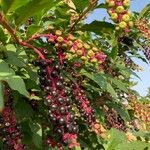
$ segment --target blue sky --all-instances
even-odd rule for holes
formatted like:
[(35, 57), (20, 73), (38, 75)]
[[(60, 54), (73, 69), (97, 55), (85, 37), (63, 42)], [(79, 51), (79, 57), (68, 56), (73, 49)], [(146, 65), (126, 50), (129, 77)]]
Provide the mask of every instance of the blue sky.
[[(144, 68), (144, 71), (142, 72), (137, 72), (137, 74), (141, 79), (140, 81), (138, 78), (134, 78), (133, 80), (138, 82), (138, 84), (133, 88), (136, 90), (142, 95), (145, 96), (147, 92), (147, 88), (150, 87), (150, 63), (149, 65), (141, 61), (136, 59), (135, 61), (136, 63), (137, 64)], [(109, 17), (105, 9), (99, 9), (95, 10), (92, 14), (91, 13), (87, 20), (88, 23), (92, 22), (94, 20), (102, 20), (104, 17), (109, 18)], [(146, 5), (150, 3), (150, 0), (132, 0), (131, 3), (131, 8), (129, 8), (133, 11), (135, 11), (140, 12)], [(99, 1), (101, 2), (101, 3), (105, 1), (103, 0)]]

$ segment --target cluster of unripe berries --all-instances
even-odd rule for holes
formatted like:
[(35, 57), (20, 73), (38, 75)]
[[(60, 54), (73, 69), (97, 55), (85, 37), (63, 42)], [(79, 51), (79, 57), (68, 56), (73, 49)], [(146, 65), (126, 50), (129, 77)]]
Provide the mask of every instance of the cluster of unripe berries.
[(112, 20), (117, 24), (116, 29), (117, 30), (126, 30), (124, 31), (129, 32), (129, 30), (132, 26), (133, 28), (132, 13), (128, 11), (128, 9), (130, 5), (130, 0), (106, 0), (106, 3), (108, 7), (108, 12)]
[(144, 19), (139, 19), (141, 20), (137, 20), (135, 23), (135, 24), (138, 29), (149, 42), (150, 42), (150, 30), (149, 26), (148, 21)]
[(63, 68), (60, 64), (56, 63), (53, 59), (51, 62), (47, 62), (44, 60), (40, 59), (35, 61), (34, 64), (40, 68), (38, 72), (40, 78), (39, 79), (42, 90), (45, 92), (45, 97), (44, 102), (48, 109), (48, 114), (49, 120), (53, 123), (54, 131), (54, 132), (60, 136), (60, 138), (64, 144), (70, 145), (71, 148), (74, 145), (72, 144), (77, 144), (75, 141), (77, 137), (78, 129), (78, 127), (74, 119), (74, 116), (72, 112), (71, 111), (71, 106), (70, 99), (68, 96), (68, 92), (66, 88), (65, 89), (63, 74), (62, 76), (61, 72)]
[(122, 131), (126, 132), (127, 128), (124, 121), (116, 111), (117, 110), (111, 109), (107, 109), (109, 108), (105, 109), (105, 114), (106, 124), (109, 129), (111, 128), (115, 128)]
[(130, 104), (134, 111), (136, 117), (140, 119), (138, 120), (140, 120), (146, 123), (150, 124), (150, 105), (148, 104), (143, 104), (139, 101), (138, 101), (136, 96), (134, 95), (129, 95), (129, 98)]
[(146, 123), (150, 124), (150, 106), (147, 104), (141, 104), (140, 102), (134, 101), (133, 103), (132, 101), (132, 106), (134, 110), (135, 114), (135, 116), (136, 116), (142, 121)]
[(84, 63), (88, 63), (88, 62), (92, 64), (100, 64), (105, 61), (106, 57), (106, 55), (100, 50), (96, 47), (95, 46), (91, 46), (87, 43), (86, 43), (79, 39), (77, 39), (71, 34), (67, 35), (66, 37), (62, 35), (62, 31), (58, 30), (56, 30), (55, 34), (52, 34), (48, 35), (48, 42), (53, 43), (55, 43), (55, 45), (57, 48), (60, 47), (66, 50), (65, 52), (66, 58), (66, 59), (71, 60), (77, 58), (81, 59)]
[(23, 144), (21, 143), (22, 135), (20, 131), (20, 127), (18, 126), (14, 111), (13, 110), (13, 99), (10, 93), (10, 90), (8, 90), (6, 91), (7, 101), (5, 102), (5, 106), (3, 111), (1, 115), (0, 113), (0, 140), (2, 137), (3, 145), (4, 143), (4, 148), (14, 150), (24, 150), (25, 148)]

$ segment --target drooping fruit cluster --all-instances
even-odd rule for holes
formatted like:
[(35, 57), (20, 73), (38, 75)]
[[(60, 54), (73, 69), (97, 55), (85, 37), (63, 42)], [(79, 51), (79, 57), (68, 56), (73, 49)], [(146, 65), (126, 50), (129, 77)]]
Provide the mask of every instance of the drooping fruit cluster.
[(150, 42), (150, 29), (148, 25), (148, 21), (144, 19), (139, 19), (141, 20), (137, 20), (135, 23), (135, 24), (138, 29), (149, 42)]
[(87, 43), (85, 43), (81, 40), (80, 39), (76, 39), (72, 34), (70, 34), (63, 38), (62, 31), (58, 30), (57, 29), (54, 36), (54, 34), (50, 34), (48, 37), (48, 41), (55, 44), (56, 47), (61, 47), (66, 50), (65, 55), (66, 53), (66, 58), (70, 60), (70, 59), (79, 58), (85, 62), (88, 62), (100, 64), (105, 61), (106, 57), (106, 55), (100, 50), (96, 47), (92, 46), (92, 47)]
[(33, 41), (31, 40), (36, 39), (40, 37), (44, 37), (47, 38), (48, 43), (49, 43), (56, 46), (54, 47), (58, 50), (59, 49), (63, 49), (64, 52), (63, 57), (64, 57), (69, 60), (76, 61), (74, 60), (78, 60), (82, 61), (82, 64), (94, 65), (95, 67), (95, 65), (100, 67), (101, 64), (105, 61), (106, 57), (106, 55), (99, 49), (95, 46), (91, 45), (88, 44), (88, 42), (84, 42), (80, 39), (76, 39), (72, 34), (63, 35), (62, 31), (61, 30), (57, 30), (55, 31), (53, 26), (50, 26), (49, 29), (51, 33), (48, 34), (36, 35), (27, 41)]
[(95, 124), (96, 119), (95, 118), (94, 111), (90, 105), (90, 103), (85, 94), (83, 90), (82, 91), (79, 85), (74, 85), (73, 88), (73, 93), (76, 101), (78, 105), (77, 106), (80, 112), (82, 117), (86, 120), (87, 124), (91, 127), (94, 122)]
[(129, 30), (132, 26), (133, 27), (132, 15), (131, 12), (128, 11), (128, 9), (130, 6), (130, 0), (106, 0), (106, 3), (108, 7), (108, 12), (112, 20), (117, 24), (116, 29), (117, 30), (126, 30), (124, 31), (129, 32)]
[(21, 143), (22, 135), (20, 131), (20, 127), (18, 126), (14, 111), (13, 110), (13, 98), (10, 92), (11, 92), (8, 88), (5, 92), (5, 96), (7, 97), (7, 100), (6, 100), (4, 109), (2, 113), (1, 115), (0, 113), (0, 139), (2, 136), (2, 140), (4, 144), (4, 148), (6, 145), (6, 149), (17, 150), (22, 150), (24, 149), (24, 145)]
[(92, 47), (88, 44), (87, 43), (83, 43), (83, 41), (79, 40), (75, 40), (72, 45), (70, 49), (70, 51), (68, 51), (67, 56), (68, 59), (77, 58), (79, 57), (82, 60), (86, 63), (89, 62), (94, 64), (97, 63), (95, 64), (100, 64), (105, 61), (106, 57), (107, 56), (96, 47)]
[(131, 107), (134, 109), (134, 113), (136, 117), (140, 119), (142, 121), (148, 124), (150, 124), (150, 108), (149, 104), (143, 104), (137, 100), (136, 96), (132, 95), (130, 95), (129, 98)]
[(54, 132), (58, 134), (63, 143), (67, 144), (71, 148), (75, 146), (78, 146), (78, 143), (76, 142), (78, 130), (78, 127), (74, 119), (74, 116), (72, 112), (71, 111), (71, 107), (70, 98), (66, 95), (68, 95), (68, 91), (65, 89), (63, 76), (61, 73), (61, 72), (63, 68), (60, 64), (53, 61), (54, 60), (48, 62), (45, 60), (37, 60), (35, 63), (35, 65), (40, 67), (40, 70), (39, 68), (38, 73), (40, 77), (39, 81), (42, 89), (45, 93), (45, 97), (44, 102), (48, 109), (48, 116), (50, 120), (53, 124), (54, 129)]
[(104, 111), (105, 111), (105, 115), (106, 123), (108, 128), (115, 128), (122, 131), (126, 132), (127, 128), (124, 121), (116, 111), (117, 110), (111, 109), (110, 109), (106, 107)]
[(129, 56), (126, 56), (124, 60), (125, 62), (126, 67), (128, 67), (134, 70), (139, 71), (143, 71), (143, 68), (136, 64), (134, 62)]
[(144, 51), (143, 51), (145, 56), (150, 63), (150, 47), (146, 46), (144, 47)]
[[(86, 61), (92, 61), (89, 63), (93, 64), (97, 63), (98, 65), (105, 61), (106, 55), (95, 47), (92, 47), (88, 44), (80, 40), (75, 38), (74, 36), (70, 34), (66, 36), (62, 36), (62, 31), (59, 30), (53, 31), (52, 27), (52, 33), (45, 34), (41, 35), (37, 35), (28, 40), (37, 39), (42, 36), (47, 38), (47, 43), (54, 47), (55, 55), (53, 58), (49, 57), (49, 52), (41, 49), (42, 56), (39, 56), (43, 59), (37, 59), (34, 64), (40, 68), (38, 72), (40, 79), (39, 79), (42, 90), (45, 92), (45, 103), (48, 108), (49, 119), (52, 121), (55, 133), (59, 134), (60, 138), (62, 142), (68, 144), (70, 148), (78, 145), (77, 140), (76, 142), (77, 137), (78, 129), (77, 125), (74, 119), (74, 115), (71, 112), (71, 108), (70, 99), (67, 92), (66, 88), (70, 88), (65, 82), (66, 78), (63, 77), (63, 70), (69, 69), (64, 62), (68, 59), (72, 62), (77, 65), (76, 61), (74, 61), (75, 56), (77, 58), (85, 61), (83, 58), (84, 56), (87, 60)], [(82, 93), (76, 101), (79, 102), (80, 111), (82, 108), (83, 110), (81, 113), (86, 120), (90, 128), (98, 134), (104, 132), (104, 128), (97, 122), (95, 118), (94, 113), (86, 96), (79, 86), (77, 87), (75, 86), (71, 91), (71, 96), (73, 93), (76, 98), (78, 93)], [(70, 54), (70, 58), (69, 59), (68, 54)], [(93, 59), (97, 60), (92, 62)]]
[(91, 107), (90, 102), (86, 96), (85, 92), (83, 92), (85, 91), (81, 89), (80, 85), (76, 85), (78, 84), (74, 85), (73, 86), (73, 93), (75, 100), (77, 104), (77, 106), (81, 115), (84, 119), (89, 127), (97, 134), (101, 136), (102, 134), (106, 132), (106, 130), (102, 127), (104, 126), (100, 125), (98, 121), (96, 120), (93, 108)]

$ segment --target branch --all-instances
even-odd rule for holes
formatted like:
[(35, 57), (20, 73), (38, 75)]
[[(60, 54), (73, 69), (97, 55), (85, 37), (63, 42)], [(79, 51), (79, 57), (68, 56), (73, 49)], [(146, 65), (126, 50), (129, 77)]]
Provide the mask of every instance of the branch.
[(45, 59), (45, 58), (41, 52), (36, 48), (32, 45), (27, 43), (28, 42), (19, 42), (19, 44), (28, 48), (32, 49), (38, 54), (40, 58)]
[(8, 22), (4, 16), (2, 12), (0, 12), (0, 23), (4, 28), (8, 30), (8, 31), (15, 41), (17, 43), (19, 43), (19, 40), (15, 33), (15, 31), (8, 23)]
[(7, 28), (7, 30), (13, 38), (17, 44), (19, 44), (28, 48), (32, 49), (38, 54), (40, 58), (45, 59), (45, 57), (43, 55), (38, 49), (31, 45), (26, 42), (24, 42), (16, 36), (15, 31), (9, 24), (2, 12), (0, 12), (0, 23), (6, 30)]
[(30, 38), (27, 40), (25, 41), (28, 42), (29, 42), (33, 40), (34, 39), (36, 39), (42, 37), (49, 37), (51, 35), (49, 34), (38, 34), (34, 35)]

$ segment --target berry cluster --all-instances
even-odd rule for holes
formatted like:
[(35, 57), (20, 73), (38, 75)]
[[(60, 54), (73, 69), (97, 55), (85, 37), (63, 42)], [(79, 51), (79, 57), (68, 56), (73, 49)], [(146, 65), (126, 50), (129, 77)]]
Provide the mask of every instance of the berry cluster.
[(150, 123), (150, 111), (149, 113), (150, 107), (147, 105), (141, 104), (140, 102), (134, 101), (136, 102), (132, 102), (134, 103), (132, 104), (134, 109), (135, 115), (136, 116), (142, 121), (146, 123)]
[(143, 68), (136, 64), (134, 62), (130, 57), (126, 56), (124, 60), (125, 62), (126, 67), (128, 67), (134, 70), (139, 71), (143, 71)]
[(55, 34), (49, 34), (48, 37), (48, 41), (51, 43), (55, 43), (55, 47), (57, 48), (60, 47), (67, 50), (66, 51), (65, 54), (67, 59), (70, 60), (74, 59), (75, 58), (80, 58), (82, 61), (86, 63), (89, 62), (92, 64), (100, 64), (105, 61), (106, 57), (106, 55), (100, 50), (96, 47), (95, 46), (91, 46), (87, 43), (85, 43), (81, 40), (80, 39), (76, 39), (72, 34), (70, 34), (66, 37), (63, 37), (62, 35), (62, 31), (58, 30), (56, 30)]
[(150, 29), (148, 23), (148, 21), (144, 19), (139, 19), (141, 20), (137, 20), (135, 23), (135, 24), (138, 29), (149, 42), (150, 40)]
[[(71, 90), (72, 93), (68, 93), (68, 88), (70, 89), (65, 81), (67, 79), (63, 75), (63, 70), (69, 69), (72, 74), (72, 69), (68, 68), (65, 62), (67, 58), (73, 60), (74, 67), (81, 66), (75, 61), (74, 63), (74, 58), (77, 57), (85, 62), (86, 57), (86, 61), (90, 61), (90, 63), (96, 63), (99, 65), (105, 61), (106, 55), (102, 52), (99, 51), (97, 47), (92, 47), (88, 44), (80, 40), (75, 38), (74, 36), (70, 34), (66, 36), (66, 37), (62, 35), (62, 31), (59, 30), (53, 31), (53, 28), (51, 28), (51, 33), (47, 34), (43, 34), (42, 36), (47, 38), (47, 42), (53, 46), (54, 46), (55, 53), (56, 57), (51, 58), (48, 51), (44, 49), (40, 49), (41, 54), (41, 58), (36, 60), (34, 63), (34, 65), (39, 67), (38, 73), (40, 78), (39, 80), (41, 87), (45, 94), (45, 98), (44, 102), (48, 109), (48, 114), (49, 118), (53, 124), (54, 130), (60, 137), (61, 141), (65, 144), (69, 145), (70, 149), (75, 146), (78, 146), (77, 139), (78, 127), (74, 119), (74, 115), (71, 111), (71, 102), (68, 96), (69, 94), (73, 94), (76, 99), (78, 106), (81, 111), (82, 116), (84, 117), (88, 124), (90, 128), (98, 134), (104, 132), (104, 130), (95, 119), (94, 112), (90, 105), (90, 104), (84, 93), (79, 86), (74, 86)], [(38, 39), (42, 35), (37, 35), (28, 40)], [(82, 95), (77, 95), (80, 93)]]
[(94, 113), (94, 111), (90, 105), (90, 103), (85, 94), (83, 90), (82, 91), (79, 85), (74, 85), (73, 88), (73, 94), (77, 103), (77, 106), (80, 112), (82, 117), (86, 120), (87, 124), (91, 127), (93, 123), (97, 122), (96, 121)]
[(77, 106), (81, 115), (84, 119), (88, 125), (96, 134), (101, 136), (101, 137), (105, 136), (105, 134), (106, 130), (104, 129), (102, 125), (100, 125), (98, 121), (96, 119), (94, 114), (94, 110), (93, 110), (87, 97), (86, 96), (85, 92), (81, 89), (80, 85), (77, 85), (77, 84), (73, 86), (73, 93), (75, 100), (77, 104)]
[(88, 62), (100, 64), (105, 61), (106, 57), (106, 56), (103, 52), (99, 51), (99, 49), (95, 47), (93, 47), (91, 48), (89, 44), (85, 43), (84, 43), (80, 40), (76, 40), (75, 42), (74, 40), (72, 47), (71, 46), (70, 51), (68, 51), (67, 55), (68, 59), (77, 58), (75, 57), (79, 58), (78, 57), (85, 62)]
[(150, 62), (150, 48), (147, 46), (145, 46), (144, 49), (144, 54), (148, 61)]
[(122, 131), (126, 132), (127, 128), (124, 121), (117, 112), (113, 109), (107, 109), (109, 108), (105, 109), (105, 116), (108, 129), (109, 128), (115, 128)]
[(7, 102), (5, 103), (5, 107), (2, 114), (0, 116), (0, 137), (2, 137), (2, 140), (7, 149), (16, 150), (23, 150), (24, 148), (24, 144), (23, 146), (21, 142), (22, 136), (22, 135), (20, 131), (20, 127), (17, 125), (17, 121), (15, 115), (15, 114), (12, 107), (13, 103), (13, 99), (10, 93), (10, 90), (6, 90)]
[(40, 67), (40, 70), (39, 68), (38, 73), (40, 77), (39, 81), (42, 89), (45, 93), (45, 98), (44, 102), (45, 104), (48, 108), (48, 114), (49, 118), (53, 124), (54, 128), (54, 132), (58, 134), (63, 143), (68, 145), (71, 147), (76, 146), (77, 144), (76, 140), (78, 131), (78, 127), (74, 119), (74, 116), (72, 112), (71, 111), (71, 107), (70, 98), (66, 95), (68, 95), (68, 91), (66, 89), (64, 85), (64, 79), (62, 74), (61, 73), (62, 69), (63, 69), (62, 65), (58, 64), (56, 64), (53, 60), (48, 62), (45, 60), (37, 60), (35, 63), (35, 65)]
[(133, 27), (132, 15), (131, 12), (128, 11), (128, 9), (130, 5), (130, 0), (106, 0), (106, 1), (108, 8), (108, 12), (111, 18), (117, 25), (116, 30), (120, 30), (121, 29), (127, 31), (125, 32), (129, 32), (129, 30), (132, 26)]

